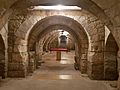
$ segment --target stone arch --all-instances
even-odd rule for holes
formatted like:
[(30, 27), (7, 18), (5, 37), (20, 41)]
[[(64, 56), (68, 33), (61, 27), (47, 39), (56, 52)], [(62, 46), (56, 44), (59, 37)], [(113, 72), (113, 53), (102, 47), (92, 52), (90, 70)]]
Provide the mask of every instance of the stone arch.
[(88, 38), (86, 33), (82, 26), (76, 21), (70, 18), (63, 16), (49, 16), (51, 17), (47, 17), (39, 21), (32, 29), (29, 35), (28, 40), (28, 47), (29, 45), (28, 51), (30, 50), (29, 48), (32, 47), (33, 43), (37, 41), (37, 39), (41, 39), (39, 38), (43, 36), (41, 35), (45, 35), (43, 33), (49, 32), (53, 30), (61, 29), (65, 30), (71, 34), (75, 39), (78, 46), (79, 50), (77, 50), (77, 53), (80, 53), (78, 54), (77, 55), (78, 59), (81, 59), (81, 63), (84, 63), (80, 65), (84, 65), (80, 67), (82, 68), (81, 69), (82, 73), (85, 73), (87, 68), (87, 61), (86, 63), (87, 58), (88, 42)]
[(80, 7), (90, 12), (95, 15), (101, 19), (106, 23), (106, 22), (109, 23), (110, 23), (109, 20), (106, 16), (104, 12), (101, 7), (98, 6), (100, 2), (98, 3), (99, 2), (95, 2), (95, 0), (94, 1), (88, 0), (75, 0), (77, 1), (72, 0), (66, 1), (62, 0), (61, 2), (61, 0), (57, 0), (52, 2), (48, 0), (41, 1), (39, 0), (37, 1), (31, 0), (27, 2), (23, 1), (25, 0), (20, 1), (22, 0), (18, 0), (18, 2), (14, 3), (14, 6), (19, 8), (23, 8), (22, 9), (30, 6), (34, 6), (45, 5), (55, 5), (59, 4), (68, 5), (75, 5)]
[[(87, 3), (91, 5), (91, 7), (93, 7), (93, 9), (92, 8), (88, 7), (88, 10), (90, 10), (91, 12), (94, 12), (94, 10), (96, 10), (97, 13), (97, 10), (95, 9), (95, 6), (90, 3)], [(81, 2), (81, 4), (79, 2), (80, 6), (82, 6), (82, 4), (83, 4), (83, 7), (84, 7), (84, 4), (86, 6), (87, 1), (84, 0), (79, 0)], [(95, 4), (96, 5), (96, 4), (99, 4), (99, 6), (104, 7), (105, 6), (105, 4), (101, 5), (101, 3), (100, 4), (98, 2), (100, 2), (99, 0), (97, 1), (96, 0), (93, 0), (93, 2), (97, 3)], [(108, 24), (109, 27), (111, 30), (113, 30), (113, 31), (118, 31), (118, 30), (113, 30), (114, 28), (113, 27), (111, 28), (111, 25), (109, 25), (110, 22), (106, 23), (106, 26)], [(101, 17), (105, 15), (101, 14), (98, 15), (99, 18), (99, 16)], [(103, 19), (107, 21), (106, 18), (102, 18), (103, 21)], [(119, 39), (117, 39), (117, 42), (119, 41)], [(116, 34), (114, 33), (114, 37)], [(117, 0), (114, 1), (117, 2)], [(100, 10), (100, 11), (103, 11), (103, 10)], [(84, 3), (82, 3), (83, 1)], [(106, 7), (107, 7), (107, 4)], [(99, 9), (98, 12), (99, 12)], [(115, 16), (113, 15), (113, 16)], [(90, 1), (90, 0), (89, 0)], [(78, 3), (78, 2), (77, 3)], [(86, 3), (85, 2), (86, 2)], [(37, 4), (37, 3), (36, 4)], [(88, 6), (89, 6), (89, 5)], [(89, 8), (90, 8), (90, 9)], [(117, 16), (117, 15), (116, 15)], [(109, 20), (108, 20), (109, 21)]]
[[(10, 3), (12, 4), (8, 6), (10, 7), (11, 5), (11, 8), (17, 8), (18, 7), (22, 9), (24, 8), (24, 9), (32, 5), (33, 6), (38, 5), (42, 5), (40, 4), (45, 5), (46, 5), (47, 2), (49, 2), (53, 5), (58, 3), (58, 2), (68, 5), (75, 5), (80, 7), (90, 12), (95, 15), (102, 20), (105, 24), (106, 25), (111, 29), (109, 30), (113, 30), (112, 24), (111, 23), (109, 19), (108, 18), (106, 19), (107, 16), (105, 14), (101, 7), (102, 5), (101, 4), (98, 0), (98, 2), (96, 1), (92, 1), (86, 0), (82, 1), (76, 0), (78, 1), (70, 0), (69, 2), (67, 1), (59, 1), (59, 0), (51, 2), (49, 1), (45, 1), (47, 0), (40, 2), (42, 1), (37, 0), (39, 1), (31, 1), (33, 0), (26, 2), (24, 0), (20, 1), (22, 0), (15, 0), (17, 1)], [(100, 3), (100, 5), (98, 4), (99, 3)], [(106, 3), (105, 1), (104, 3)], [(31, 2), (33, 3), (30, 3)], [(103, 5), (104, 7), (104, 4)]]
[(104, 78), (107, 80), (117, 80), (118, 78), (118, 66), (117, 55), (119, 47), (118, 46), (112, 34), (113, 33), (110, 33), (107, 39), (106, 45), (105, 48), (104, 63)]
[[(27, 2), (27, 1), (22, 0), (18, 0), (12, 1), (14, 0), (10, 1), (13, 3), (8, 3), (8, 6), (5, 6), (11, 9), (15, 8), (19, 8), (24, 9), (29, 7), (30, 6), (43, 5), (47, 5), (48, 3), (50, 4), (51, 2), (51, 5), (57, 5), (55, 4), (59, 3), (67, 5), (75, 5), (80, 7), (90, 12), (95, 15), (105, 23), (105, 25), (106, 25), (111, 29), (109, 30), (113, 30), (114, 29), (111, 22), (108, 18), (105, 13), (105, 12), (101, 9), (105, 7), (108, 8), (108, 6), (110, 7), (111, 5), (110, 3), (112, 2), (104, 1), (104, 5), (103, 3), (102, 5), (100, 1), (92, 0), (94, 1), (88, 0), (81, 0), (73, 1), (75, 0), (63, 1), (60, 0), (59, 2), (59, 0), (55, 1), (52, 2), (48, 0), (43, 1), (37, 0), (39, 1), (35, 1), (31, 0)], [(109, 3), (110, 5), (106, 6), (105, 3)], [(117, 2), (118, 5), (117, 1), (114, 1), (115, 6)], [(3, 2), (1, 3), (5, 3), (7, 2)], [(6, 10), (6, 12), (8, 11), (10, 10)], [(116, 20), (111, 20), (114, 21)]]
[[(105, 7), (109, 9), (110, 6), (112, 5), (110, 1), (108, 2), (109, 1), (104, 1), (104, 3), (103, 5), (100, 1), (92, 0), (94, 1), (88, 0), (75, 0), (77, 1), (72, 0), (66, 1), (62, 0), (61, 2), (61, 0), (57, 0), (52, 2), (48, 0), (41, 1), (39, 0), (37, 1), (31, 0), (27, 2), (23, 1), (25, 0), (20, 1), (22, 0), (19, 0), (15, 3), (14, 4), (15, 8), (19, 8), (24, 9), (31, 6), (47, 5), (57, 5), (59, 2), (59, 4), (68, 5), (74, 5), (82, 8), (83, 9), (87, 10), (88, 11), (99, 18), (99, 19), (103, 21), (106, 26), (109, 27), (110, 30), (113, 30), (114, 29), (112, 25), (113, 25), (114, 21), (113, 23), (113, 20), (110, 20), (106, 14), (106, 12), (104, 12), (103, 8), (105, 8)], [(106, 6), (105, 3), (109, 3), (111, 5)], [(118, 5), (117, 1), (113, 1), (115, 2), (113, 3)]]
[[(49, 33), (45, 34), (49, 36), (47, 38), (47, 39), (44, 40), (43, 45), (44, 51), (49, 51), (50, 48), (52, 43), (54, 43), (55, 40), (58, 39), (59, 33), (59, 31), (55, 31), (57, 32), (52, 33), (52, 36), (50, 35), (47, 34)], [(68, 41), (69, 39), (71, 43), (72, 42), (74, 41), (72, 36), (68, 35), (71, 37), (68, 37)], [(71, 49), (72, 48), (73, 50), (74, 46), (73, 44), (71, 48), (69, 44), (68, 49)], [(57, 46), (55, 45), (55, 47), (59, 47)], [(42, 34), (42, 36), (43, 36), (43, 35)], [(56, 43), (57, 45), (57, 42)], [(54, 46), (54, 45), (53, 44), (53, 46)], [(46, 37), (46, 36), (45, 36), (45, 37)]]
[(2, 76), (2, 78), (5, 78), (5, 46), (4, 41), (2, 37), (2, 35), (0, 35), (0, 76)]
[[(81, 41), (78, 41), (79, 40), (79, 35), (76, 35), (74, 32), (72, 32), (72, 30), (69, 28), (63, 25), (53, 25), (46, 28), (46, 29), (40, 32), (40, 34), (39, 33), (38, 40), (37, 37), (35, 38), (36, 35), (34, 33), (33, 36), (31, 35), (30, 36), (32, 36), (31, 39), (29, 40), (29, 44), (28, 44), (29, 48), (33, 47), (32, 45), (33, 45), (33, 43), (34, 43), (40, 39), (41, 38), (46, 34), (55, 30), (57, 30), (57, 29), (62, 29), (62, 30), (68, 31), (74, 38), (77, 43), (77, 44), (80, 44), (79, 46), (76, 46), (78, 47), (81, 48)], [(87, 46), (86, 47), (88, 46), (88, 43), (86, 43), (86, 41), (83, 44), (87, 44)], [(78, 50), (80, 53), (81, 49), (80, 50)], [(38, 33), (37, 33), (38, 34)], [(34, 36), (35, 35), (35, 36)], [(78, 37), (78, 38), (77, 37)], [(34, 42), (33, 42), (34, 41)], [(87, 48), (86, 48), (87, 49)], [(83, 50), (82, 50), (83, 51)]]
[[(36, 24), (33, 28), (35, 30), (30, 30), (36, 32), (32, 34), (34, 35), (30, 34), (29, 36), (33, 36), (33, 38), (37, 38), (35, 37), (38, 36), (39, 32), (43, 32), (41, 31), (49, 27), (50, 26), (51, 26), (55, 25), (61, 27), (59, 28), (63, 28), (63, 26), (66, 26), (67, 28), (70, 27), (69, 31), (70, 33), (70, 29), (73, 29), (76, 34), (78, 35), (78, 34), (81, 36), (78, 36), (82, 39), (80, 40), (84, 40), (85, 36), (86, 37), (88, 36), (84, 33), (86, 33), (82, 26), (76, 21), (70, 18), (63, 16), (50, 16), (46, 18), (39, 21), (40, 22)], [(42, 27), (40, 27), (41, 24)], [(57, 26), (56, 28), (58, 28)], [(31, 31), (30, 33), (32, 33)], [(87, 40), (86, 42), (88, 42)], [(69, 22), (71, 23), (68, 23)], [(80, 33), (77, 33), (78, 32)]]

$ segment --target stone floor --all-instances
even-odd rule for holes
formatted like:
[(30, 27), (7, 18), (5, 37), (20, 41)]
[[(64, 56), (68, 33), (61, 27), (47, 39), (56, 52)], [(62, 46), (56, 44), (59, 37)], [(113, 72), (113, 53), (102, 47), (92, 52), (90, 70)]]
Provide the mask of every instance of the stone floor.
[(11, 79), (7, 78), (7, 79), (1, 81), (0, 84), (0, 90), (115, 90), (115, 88), (111, 88), (107, 86), (108, 83), (101, 81), (91, 80), (86, 76), (88, 75), (83, 75), (78, 71), (75, 70), (73, 66), (74, 62), (74, 53), (72, 52), (65, 53), (67, 52), (62, 53), (62, 60), (57, 62), (55, 58), (56, 54), (52, 52), (49, 54), (45, 54), (43, 57), (44, 62), (40, 68), (34, 72), (31, 76), (25, 77), (27, 78)]

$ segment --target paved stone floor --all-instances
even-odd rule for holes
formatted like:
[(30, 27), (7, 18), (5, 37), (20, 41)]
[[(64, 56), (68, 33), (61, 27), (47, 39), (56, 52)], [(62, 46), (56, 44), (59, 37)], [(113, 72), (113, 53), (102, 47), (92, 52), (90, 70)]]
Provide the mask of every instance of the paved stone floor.
[(46, 54), (43, 56), (43, 60), (45, 61), (39, 69), (35, 71), (32, 75), (25, 78), (13, 79), (8, 79), (10, 78), (1, 81), (0, 84), (0, 90), (114, 90), (109, 88), (108, 88), (105, 83), (101, 81), (91, 80), (86, 76), (88, 75), (83, 75), (78, 71), (75, 70), (73, 66), (74, 62), (74, 56), (73, 52), (67, 52), (69, 53), (64, 52), (63, 54), (62, 52), (62, 60), (60, 61), (56, 61), (55, 58), (55, 53)]

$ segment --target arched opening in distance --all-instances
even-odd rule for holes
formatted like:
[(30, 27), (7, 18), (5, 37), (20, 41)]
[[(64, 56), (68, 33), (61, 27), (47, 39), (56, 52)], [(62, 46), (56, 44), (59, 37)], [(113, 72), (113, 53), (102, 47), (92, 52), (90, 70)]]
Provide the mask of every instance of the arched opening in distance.
[[(46, 33), (49, 33), (55, 30), (61, 30), (61, 29), (66, 31), (72, 35), (75, 41), (75, 57), (78, 64), (82, 66), (79, 67), (81, 72), (84, 73), (86, 73), (87, 69), (87, 55), (88, 51), (87, 53), (88, 47), (88, 38), (86, 32), (80, 24), (76, 21), (70, 18), (63, 16), (49, 16), (51, 17), (47, 17), (39, 21), (38, 22), (32, 29), (29, 35), (28, 40), (28, 52), (31, 53), (31, 50), (35, 53), (38, 53), (36, 54), (35, 56), (38, 56), (37, 57), (40, 56), (40, 57), (42, 56), (38, 55), (39, 56), (36, 55), (39, 53), (36, 52), (36, 50), (34, 46), (37, 44), (34, 44), (38, 42), (38, 46), (39, 44), (40, 37), (41, 39), (44, 35), (45, 36)], [(33, 61), (28, 61), (31, 62)], [(32, 48), (34, 47), (34, 49)], [(38, 60), (37, 58), (36, 60)], [(69, 22), (71, 23), (68, 23)], [(35, 58), (34, 59), (35, 61)], [(40, 58), (39, 59), (40, 61)]]

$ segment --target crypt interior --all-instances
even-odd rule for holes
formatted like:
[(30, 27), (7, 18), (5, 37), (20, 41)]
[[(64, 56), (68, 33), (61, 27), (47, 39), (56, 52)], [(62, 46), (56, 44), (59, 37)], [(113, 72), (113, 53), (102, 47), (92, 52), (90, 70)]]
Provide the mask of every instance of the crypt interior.
[(67, 90), (65, 89), (72, 90), (120, 90), (120, 36), (120, 0), (0, 0), (0, 90), (47, 90)]

